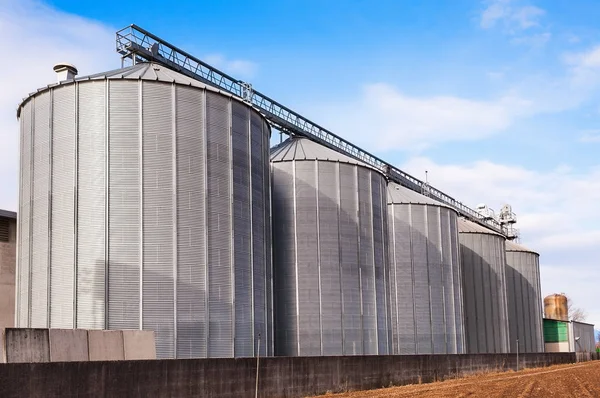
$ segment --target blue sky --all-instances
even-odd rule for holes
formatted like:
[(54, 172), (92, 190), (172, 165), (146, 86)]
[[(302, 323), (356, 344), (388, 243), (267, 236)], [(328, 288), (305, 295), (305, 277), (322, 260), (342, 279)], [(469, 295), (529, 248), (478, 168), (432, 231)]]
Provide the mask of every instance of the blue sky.
[(600, 311), (597, 276), (600, 253), (600, 123), (600, 27), (600, 2), (580, 0), (575, 5), (567, 0), (341, 1), (226, 1), (130, 2), (0, 0), (0, 32), (7, 40), (0, 43), (1, 51), (12, 54), (13, 64), (3, 63), (0, 83), (0, 177), (0, 208), (16, 209), (18, 140), (15, 108), (20, 99), (34, 89), (54, 81), (52, 65), (62, 60), (74, 63), (84, 75), (118, 67), (120, 60), (114, 50), (114, 31), (133, 22), (243, 80), (251, 82), (255, 88), (417, 176), (423, 178), (426, 169), (432, 184), (472, 206), (484, 202), (498, 211), (502, 203), (510, 203), (519, 218), (522, 243), (541, 253), (543, 293), (564, 292), (589, 313), (588, 320), (600, 326)]

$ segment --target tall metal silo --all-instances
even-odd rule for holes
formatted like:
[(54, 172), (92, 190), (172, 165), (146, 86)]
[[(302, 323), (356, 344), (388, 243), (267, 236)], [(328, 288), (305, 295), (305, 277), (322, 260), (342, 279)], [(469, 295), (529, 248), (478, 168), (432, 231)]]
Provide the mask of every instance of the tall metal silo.
[(506, 241), (506, 281), (510, 344), (510, 352), (517, 352), (517, 338), (518, 340), (518, 352), (544, 352), (544, 346), (542, 316), (542, 301), (540, 279), (539, 255), (525, 247), (510, 241)]
[(465, 332), (467, 353), (508, 353), (509, 330), (507, 308), (505, 272), (506, 267), (505, 240), (504, 236), (468, 220), (459, 217), (458, 223), (463, 283), (463, 306), (465, 321)]
[(114, 329), (155, 329), (158, 357), (166, 358), (255, 356), (259, 333), (261, 355), (272, 355), (272, 280), (270, 226), (269, 126), (264, 118), (244, 102), (158, 64), (144, 63), (135, 66), (92, 76), (65, 80), (30, 95), (17, 110), (21, 125), (20, 230), (18, 269), (18, 326), (27, 327)]
[(456, 211), (430, 198), (417, 193), (390, 181), (388, 185), (388, 218), (390, 258), (389, 285), (393, 354), (461, 354), (465, 352), (462, 300), (462, 283), (460, 267), (457, 219), (458, 215)]
[(358, 161), (306, 139), (292, 138), (273, 149), (271, 154), (272, 174), (275, 322), (275, 354), (289, 356), (388, 354), (390, 342), (386, 297), (387, 237), (386, 181), (381, 173)]

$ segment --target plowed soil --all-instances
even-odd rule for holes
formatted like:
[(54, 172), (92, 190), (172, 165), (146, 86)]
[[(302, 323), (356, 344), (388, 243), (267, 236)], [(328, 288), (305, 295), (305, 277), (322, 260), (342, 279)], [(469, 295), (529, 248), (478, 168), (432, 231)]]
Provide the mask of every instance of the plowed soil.
[(361, 398), (365, 397), (376, 398), (389, 397), (393, 398), (408, 397), (440, 398), (471, 397), (497, 398), (504, 397), (537, 398), (560, 397), (600, 397), (600, 361), (594, 361), (585, 363), (566, 365), (559, 365), (545, 368), (527, 369), (519, 372), (491, 373), (427, 384), (412, 385), (375, 390), (354, 392), (339, 394), (329, 394), (326, 398)]

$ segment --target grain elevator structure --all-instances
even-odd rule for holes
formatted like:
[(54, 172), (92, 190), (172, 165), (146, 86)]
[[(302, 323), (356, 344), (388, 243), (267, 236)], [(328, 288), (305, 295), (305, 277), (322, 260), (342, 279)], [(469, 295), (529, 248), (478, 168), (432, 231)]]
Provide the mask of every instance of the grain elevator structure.
[(505, 273), (506, 265), (505, 240), (504, 236), (480, 225), (460, 217), (458, 223), (463, 280), (466, 346), (468, 353), (509, 353), (509, 330), (507, 306)]
[(151, 329), (156, 332), (157, 356), (163, 358), (255, 356), (258, 348), (257, 337), (262, 336), (261, 355), (272, 355), (272, 323), (269, 155), (270, 128), (263, 117), (240, 99), (155, 63), (141, 63), (131, 67), (85, 77), (75, 77), (76, 70), (70, 65), (57, 65), (60, 82), (31, 94), (20, 106), (21, 148), (17, 325), (21, 327), (111, 329)]
[(516, 242), (506, 241), (506, 281), (510, 344), (510, 352), (517, 352), (517, 341), (519, 352), (544, 352), (544, 346), (541, 285), (540, 287), (539, 254)]
[(304, 138), (291, 138), (274, 148), (271, 155), (272, 169), (273, 222), (275, 326), (276, 355), (290, 356), (337, 355), (368, 355), (389, 353), (389, 338), (386, 287), (387, 253), (387, 237), (386, 180), (380, 172), (363, 163)]
[[(472, 209), (253, 89), (252, 85), (229, 76), (133, 24), (117, 33), (117, 50), (132, 66), (80, 78), (72, 64), (56, 65), (58, 81), (29, 95), (18, 107), (20, 134), (19, 216), (17, 236), (16, 323), (20, 328), (149, 329), (155, 332), (158, 358), (423, 354), (507, 353), (517, 335), (526, 352), (541, 351), (538, 254), (506, 241), (511, 226)], [(270, 149), (271, 129), (290, 137)]]
[(389, 286), (393, 354), (459, 354), (465, 352), (464, 341), (462, 286), (459, 251), (457, 211), (439, 202), (394, 183), (390, 181), (387, 194), (390, 259)]

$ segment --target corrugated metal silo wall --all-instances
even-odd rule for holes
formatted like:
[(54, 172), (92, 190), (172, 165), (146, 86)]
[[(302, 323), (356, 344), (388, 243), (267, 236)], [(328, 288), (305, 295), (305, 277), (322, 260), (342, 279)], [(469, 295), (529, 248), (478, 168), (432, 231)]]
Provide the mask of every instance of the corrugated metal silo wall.
[[(595, 336), (594, 329), (594, 325), (577, 322), (572, 322), (572, 332), (573, 334), (572, 339), (574, 342), (575, 347), (574, 348), (576, 352), (595, 352), (596, 341)], [(578, 341), (574, 341), (576, 337), (580, 337)]]
[(466, 345), (468, 353), (508, 353), (508, 328), (505, 274), (506, 263), (504, 238), (496, 235), (480, 233), (459, 233), (462, 271)]
[(539, 256), (534, 253), (515, 251), (506, 251), (506, 258), (507, 263), (506, 272), (506, 280), (508, 315), (509, 323), (510, 352), (517, 352), (517, 338), (519, 342), (519, 352), (544, 352), (542, 316), (542, 300), (540, 287)]
[(276, 355), (295, 356), (389, 354), (389, 334), (386, 296), (387, 227), (385, 197), (386, 184), (382, 175), (366, 168), (349, 164), (325, 161), (304, 160), (272, 162), (274, 271), (275, 279)]
[(125, 79), (90, 81), (58, 86), (35, 95), (21, 109), (20, 229), (18, 287), (18, 327), (149, 329), (156, 330), (158, 357), (165, 358), (255, 356), (259, 332), (261, 337), (261, 355), (273, 354), (272, 319), (272, 289), (269, 154), (270, 127), (258, 114), (240, 102), (204, 89), (159, 82)]
[(465, 352), (462, 301), (462, 281), (460, 268), (457, 220), (456, 212), (444, 207), (414, 204), (389, 204), (390, 268), (389, 287), (393, 354), (460, 354)]

